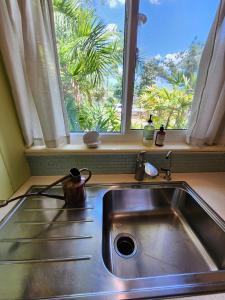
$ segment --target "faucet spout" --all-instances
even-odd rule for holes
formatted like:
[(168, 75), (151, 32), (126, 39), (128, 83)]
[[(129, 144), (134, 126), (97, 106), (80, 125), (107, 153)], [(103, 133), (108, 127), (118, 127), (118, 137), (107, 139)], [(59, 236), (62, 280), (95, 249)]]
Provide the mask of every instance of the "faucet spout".
[(140, 151), (142, 152), (138, 153), (136, 164), (135, 173), (135, 179), (138, 181), (142, 181), (144, 179), (145, 171), (145, 157), (146, 151)]
[(171, 158), (172, 152), (173, 151), (168, 151), (166, 155), (166, 159), (167, 159)]

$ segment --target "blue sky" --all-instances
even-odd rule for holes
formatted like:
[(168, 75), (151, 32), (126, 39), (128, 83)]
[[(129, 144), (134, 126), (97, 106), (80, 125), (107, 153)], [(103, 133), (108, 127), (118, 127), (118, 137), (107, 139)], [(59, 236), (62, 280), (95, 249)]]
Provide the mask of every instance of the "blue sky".
[[(191, 43), (196, 36), (200, 42), (205, 42), (206, 39), (216, 13), (217, 8), (219, 4), (219, 0), (140, 0), (140, 12), (147, 16), (147, 22), (143, 25), (139, 26), (138, 33), (138, 46), (141, 51), (142, 56), (147, 57), (158, 55), (165, 55), (169, 53), (175, 53), (186, 49)], [(113, 24), (117, 24), (119, 29), (123, 31), (124, 21), (124, 0), (95, 0), (98, 15), (107, 23)]]

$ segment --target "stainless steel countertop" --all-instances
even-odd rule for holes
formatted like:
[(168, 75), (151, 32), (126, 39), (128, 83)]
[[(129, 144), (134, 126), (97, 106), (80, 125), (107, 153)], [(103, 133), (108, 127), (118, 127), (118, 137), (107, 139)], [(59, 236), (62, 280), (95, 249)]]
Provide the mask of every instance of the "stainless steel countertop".
[[(19, 202), (3, 221), (0, 228), (0, 299), (106, 299), (134, 299), (145, 298), (159, 295), (163, 291), (172, 296), (175, 292), (175, 288), (178, 293), (185, 294), (191, 290), (193, 294), (199, 290), (204, 291), (207, 284), (207, 291), (224, 290), (225, 275), (222, 271), (205, 274), (162, 276), (159, 280), (155, 277), (136, 280), (130, 279), (122, 279), (110, 273), (105, 266), (102, 257), (102, 195), (111, 188), (116, 188), (110, 185), (96, 186), (87, 187), (87, 200), (85, 209), (65, 208), (62, 200), (35, 197)], [(61, 189), (57, 189), (58, 193), (61, 194)]]

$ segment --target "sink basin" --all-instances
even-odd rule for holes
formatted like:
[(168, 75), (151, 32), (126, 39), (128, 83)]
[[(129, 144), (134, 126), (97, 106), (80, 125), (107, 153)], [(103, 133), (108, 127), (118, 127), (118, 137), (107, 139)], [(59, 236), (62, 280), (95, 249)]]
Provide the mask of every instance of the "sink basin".
[[(36, 196), (21, 199), (9, 213), (0, 223), (0, 300), (7, 299), (16, 300), (20, 299), (101, 300), (162, 299), (184, 295), (196, 295), (213, 292), (225, 292), (225, 223), (185, 182), (157, 183), (156, 184), (142, 183), (127, 184), (123, 183), (117, 184), (87, 185), (86, 189), (87, 195), (86, 204), (84, 208), (68, 207), (59, 199)], [(62, 195), (62, 188), (58, 186), (52, 189), (52, 193)], [(31, 192), (39, 191), (40, 187), (32, 187)]]
[(104, 195), (103, 202), (103, 256), (106, 267), (110, 272), (119, 277), (129, 279), (176, 274), (197, 273), (214, 271), (224, 268), (225, 253), (221, 244), (225, 242), (225, 235), (222, 229), (204, 209), (193, 193), (188, 192), (182, 187), (157, 187), (110, 190)]

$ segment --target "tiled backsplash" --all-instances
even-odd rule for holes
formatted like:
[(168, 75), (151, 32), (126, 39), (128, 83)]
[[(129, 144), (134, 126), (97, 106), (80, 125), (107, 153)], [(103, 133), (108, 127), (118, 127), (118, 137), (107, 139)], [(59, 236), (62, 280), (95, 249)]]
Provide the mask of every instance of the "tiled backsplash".
[[(62, 175), (68, 173), (68, 170), (73, 167), (82, 168), (89, 168), (94, 174), (109, 173), (134, 173), (136, 159), (137, 155), (133, 153), (129, 153), (127, 154), (97, 154), (89, 155), (85, 154), (83, 155), (79, 154), (69, 155), (61, 155), (49, 156), (45, 155), (41, 156), (28, 156), (27, 159), (29, 163), (32, 175), (40, 176), (43, 175)], [(172, 172), (225, 172), (225, 154), (221, 152), (184, 152), (186, 153), (178, 152), (172, 154)], [(159, 169), (168, 166), (168, 162), (165, 158), (165, 153), (159, 152), (161, 153), (150, 153), (146, 155), (146, 160), (154, 165)]]

